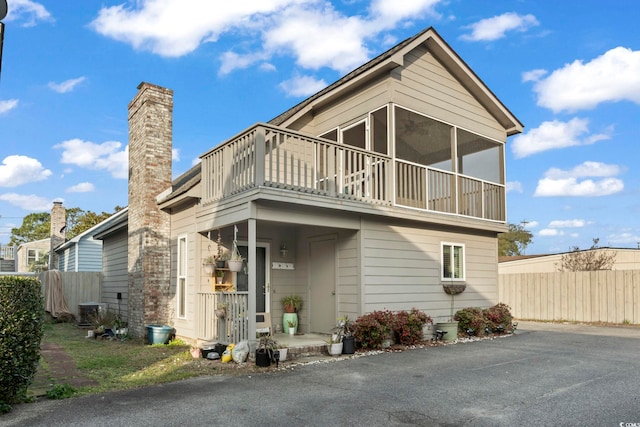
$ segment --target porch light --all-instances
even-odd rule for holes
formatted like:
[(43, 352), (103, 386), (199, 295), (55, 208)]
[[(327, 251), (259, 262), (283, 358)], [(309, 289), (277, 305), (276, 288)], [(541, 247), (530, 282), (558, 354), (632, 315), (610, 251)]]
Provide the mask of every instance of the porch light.
[(286, 258), (288, 253), (288, 250), (286, 246), (286, 243), (283, 241), (281, 244), (280, 249), (280, 253), (282, 258)]

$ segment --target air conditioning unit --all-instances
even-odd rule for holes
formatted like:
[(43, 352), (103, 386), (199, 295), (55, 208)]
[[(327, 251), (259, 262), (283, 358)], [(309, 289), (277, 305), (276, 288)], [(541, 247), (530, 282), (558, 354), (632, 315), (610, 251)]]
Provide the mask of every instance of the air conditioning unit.
[(78, 321), (78, 326), (91, 326), (91, 318), (98, 313), (101, 309), (102, 304), (95, 302), (87, 302), (78, 304), (78, 314), (79, 312)]

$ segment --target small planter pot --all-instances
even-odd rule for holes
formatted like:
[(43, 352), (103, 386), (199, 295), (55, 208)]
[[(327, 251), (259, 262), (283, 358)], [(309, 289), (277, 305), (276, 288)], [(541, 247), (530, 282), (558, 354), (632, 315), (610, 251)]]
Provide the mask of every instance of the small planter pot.
[(342, 354), (354, 354), (355, 352), (355, 338), (352, 336), (345, 336), (343, 339), (343, 345)]
[(226, 310), (222, 309), (215, 309), (214, 312), (215, 316), (219, 319), (223, 319), (226, 315)]
[(338, 342), (340, 343), (332, 343), (328, 344), (327, 349), (329, 354), (334, 357), (339, 356), (342, 354), (343, 346), (343, 342)]
[(290, 327), (288, 328), (289, 334), (290, 336), (294, 336), (295, 334), (295, 327)]
[(215, 268), (215, 264), (207, 263), (202, 265), (205, 273), (210, 275), (211, 274), (214, 272)]
[(440, 331), (447, 332), (443, 337), (443, 341), (454, 341), (458, 338), (457, 334), (458, 330), (458, 321), (453, 321), (451, 322), (440, 322), (436, 324), (435, 329)]
[(256, 366), (261, 367), (266, 367), (270, 366), (271, 362), (272, 356), (270, 351), (260, 350), (256, 350), (255, 354)]
[(237, 272), (241, 271), (243, 263), (243, 261), (241, 260), (228, 260), (227, 263), (229, 270), (233, 272)]
[(282, 362), (287, 360), (288, 352), (288, 348), (281, 348), (277, 351), (279, 351), (279, 361)]
[(174, 328), (164, 325), (146, 325), (147, 333), (147, 340), (149, 344), (166, 344), (169, 339), (170, 335)]
[(221, 269), (225, 268), (226, 264), (226, 261), (224, 260), (216, 260), (216, 264), (215, 264), (217, 269)]

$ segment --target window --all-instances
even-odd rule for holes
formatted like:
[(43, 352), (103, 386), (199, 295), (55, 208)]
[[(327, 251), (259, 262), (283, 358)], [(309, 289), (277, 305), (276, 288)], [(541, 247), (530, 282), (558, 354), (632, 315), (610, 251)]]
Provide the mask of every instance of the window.
[(35, 263), (39, 260), (40, 256), (39, 255), (39, 251), (35, 249), (28, 249), (27, 252), (27, 265), (30, 265)]
[(187, 260), (187, 237), (185, 235), (178, 238), (177, 257), (177, 288), (176, 292), (177, 298), (177, 317), (182, 318), (186, 318), (186, 282)]
[(442, 245), (442, 280), (458, 280), (460, 281), (465, 280), (465, 264), (464, 245), (462, 244), (447, 243), (443, 242)]

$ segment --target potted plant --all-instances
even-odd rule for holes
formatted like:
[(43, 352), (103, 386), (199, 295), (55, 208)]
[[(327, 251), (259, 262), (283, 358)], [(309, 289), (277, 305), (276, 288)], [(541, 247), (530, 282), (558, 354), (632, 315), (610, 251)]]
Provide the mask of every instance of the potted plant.
[(236, 241), (234, 240), (232, 249), (229, 255), (229, 259), (227, 261), (227, 265), (230, 271), (237, 272), (241, 271), (244, 259), (239, 252)]
[(355, 331), (355, 323), (348, 318), (348, 314), (343, 317), (338, 318), (338, 322), (336, 328), (337, 333), (342, 337), (342, 341), (343, 345), (342, 352), (344, 354), (355, 354), (355, 339), (354, 335)]
[(449, 295), (451, 300), (450, 309), (450, 315), (448, 321), (440, 322), (436, 323), (436, 331), (444, 332), (442, 339), (445, 341), (455, 341), (458, 337), (458, 322), (454, 318), (454, 296), (463, 292), (466, 288), (466, 284), (455, 284), (451, 283), (449, 284), (443, 284), (444, 291)]
[(288, 328), (289, 335), (295, 335), (296, 330), (296, 326), (297, 326), (296, 322), (291, 320), (287, 320)]
[(216, 241), (217, 247), (217, 253), (215, 259), (216, 264), (216, 268), (219, 269), (225, 268), (227, 259), (227, 257), (223, 252), (222, 240), (221, 235), (219, 229), (218, 231), (218, 236)]
[(338, 356), (342, 354), (343, 348), (342, 336), (336, 333), (337, 334), (332, 334), (331, 338), (328, 341), (327, 349), (328, 353), (332, 356)]
[(224, 279), (224, 270), (221, 270), (217, 269), (216, 272), (216, 283), (218, 284), (222, 284)]
[(283, 362), (287, 360), (288, 354), (288, 348), (284, 345), (279, 345), (277, 350), (279, 354), (278, 360), (281, 362)]
[(215, 314), (217, 318), (222, 319), (227, 316), (226, 315), (226, 310), (227, 304), (224, 302), (218, 302), (215, 311), (214, 309), (214, 314)]
[(205, 273), (210, 275), (214, 272), (216, 265), (216, 261), (215, 256), (212, 255), (206, 256), (203, 261), (203, 268), (205, 272)]
[(255, 353), (256, 359), (256, 366), (261, 367), (266, 367), (270, 366), (271, 362), (274, 358), (274, 351), (277, 350), (278, 346), (277, 342), (269, 335), (265, 335), (260, 337), (259, 341), (258, 346)]
[(297, 312), (301, 309), (302, 305), (302, 300), (299, 296), (292, 294), (293, 295), (286, 296), (281, 300), (283, 307), (284, 311), (283, 318), (283, 329), (287, 330), (286, 329), (291, 321), (294, 325), (294, 334), (298, 332), (298, 316)]

